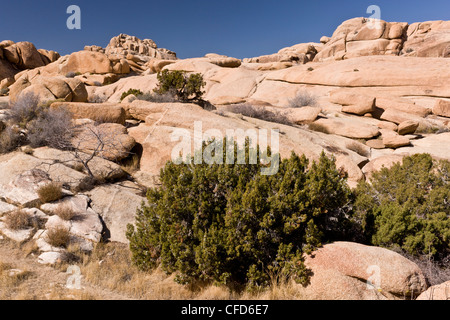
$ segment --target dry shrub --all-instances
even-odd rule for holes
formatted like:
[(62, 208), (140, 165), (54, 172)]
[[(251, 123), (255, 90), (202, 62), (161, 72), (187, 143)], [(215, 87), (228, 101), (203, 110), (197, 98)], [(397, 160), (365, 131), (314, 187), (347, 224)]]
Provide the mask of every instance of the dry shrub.
[(240, 299), (245, 300), (308, 300), (308, 297), (305, 293), (302, 286), (298, 284), (293, 280), (286, 277), (272, 276), (270, 286), (266, 288), (259, 291), (245, 291), (240, 297)]
[(19, 125), (20, 127), (25, 128), (28, 123), (32, 120), (37, 118), (42, 109), (40, 105), (40, 101), (39, 96), (32, 93), (26, 93), (20, 95), (18, 99), (11, 105), (11, 116), (10, 114), (11, 119), (14, 123)]
[(7, 128), (0, 132), (0, 153), (7, 153), (12, 151), (17, 148), (20, 144), (22, 139), (20, 134), (18, 131), (11, 127), (7, 127)]
[(56, 201), (62, 198), (63, 193), (62, 192), (62, 185), (59, 183), (53, 182), (39, 188), (37, 191), (39, 198), (42, 203), (47, 203), (51, 202)]
[(76, 213), (69, 204), (60, 204), (56, 209), (54, 212), (54, 214), (55, 214), (63, 220), (68, 221), (72, 219), (76, 216)]
[(8, 228), (14, 230), (21, 230), (31, 228), (33, 225), (33, 221), (31, 216), (26, 212), (22, 210), (16, 210), (18, 211), (9, 212), (11, 213), (7, 214), (4, 220), (5, 223)]
[(147, 92), (140, 94), (136, 96), (138, 100), (142, 100), (150, 102), (159, 103), (168, 103), (179, 102), (179, 101), (176, 96), (176, 92), (172, 91), (169, 90), (169, 91), (162, 94), (159, 94), (155, 92)]
[(93, 95), (89, 95), (88, 100), (89, 103), (103, 103), (107, 101), (107, 100), (109, 98), (104, 95), (101, 96), (97, 94), (91, 94)]
[(298, 108), (306, 106), (316, 106), (317, 104), (317, 97), (311, 94), (306, 91), (301, 91), (297, 96), (292, 99), (289, 100), (289, 104), (288, 107), (291, 108)]
[(139, 155), (135, 154), (134, 154), (129, 157), (121, 161), (121, 166), (122, 170), (129, 174), (132, 174), (138, 171), (140, 166), (140, 159)]
[(369, 150), (366, 148), (360, 143), (358, 143), (354, 141), (350, 142), (346, 145), (346, 148), (357, 153), (358, 154), (364, 157), (368, 157), (370, 154)]
[(38, 117), (29, 123), (28, 127), (28, 137), (31, 147), (36, 148), (36, 147), (47, 146), (58, 149), (65, 149), (71, 145), (70, 141), (73, 135), (72, 120), (72, 113), (62, 107), (57, 109), (46, 109), (41, 112)]
[(227, 111), (234, 113), (240, 114), (244, 116), (259, 119), (265, 121), (277, 123), (285, 125), (292, 125), (292, 123), (283, 113), (279, 112), (268, 111), (265, 107), (256, 107), (249, 104), (237, 104), (235, 105), (231, 105), (227, 107)]
[(114, 243), (98, 243), (91, 254), (84, 256), (84, 260), (81, 267), (81, 271), (86, 281), (96, 286), (105, 288), (128, 296), (133, 299), (168, 300), (183, 300), (195, 298), (196, 293), (185, 286), (180, 285), (174, 282), (174, 276), (167, 276), (162, 270), (157, 269), (151, 273), (141, 271), (131, 263), (131, 254), (129, 248), (125, 245)]
[(412, 255), (401, 249), (397, 247), (394, 247), (390, 249), (400, 254), (409, 260), (415, 263), (421, 270), (428, 282), (430, 286), (438, 285), (445, 282), (450, 281), (450, 255), (440, 259), (440, 261), (436, 261), (429, 256), (423, 255), (418, 257)]
[(46, 240), (51, 246), (56, 247), (67, 247), (70, 241), (70, 235), (69, 230), (63, 227), (56, 227), (47, 230), (47, 238)]
[(310, 124), (309, 123), (308, 129), (314, 131), (323, 133), (328, 134), (330, 134), (330, 131), (323, 125), (319, 123), (315, 122), (314, 122)]
[(12, 265), (4, 263), (0, 261), (0, 299), (6, 299), (10, 298), (10, 294), (23, 282), (30, 277), (32, 273), (27, 270), (23, 270), (15, 269)]

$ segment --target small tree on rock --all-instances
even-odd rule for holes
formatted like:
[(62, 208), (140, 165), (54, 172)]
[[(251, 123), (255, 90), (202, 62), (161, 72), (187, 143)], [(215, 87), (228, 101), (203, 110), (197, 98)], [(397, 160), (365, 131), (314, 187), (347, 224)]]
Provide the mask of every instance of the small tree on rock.
[(188, 75), (187, 72), (178, 70), (170, 71), (166, 69), (158, 73), (157, 78), (159, 82), (158, 87), (153, 91), (161, 95), (168, 93), (171, 93), (177, 97), (179, 101), (184, 102), (196, 102), (201, 101), (204, 93), (202, 89), (206, 84), (203, 79), (202, 75), (198, 73), (193, 73)]

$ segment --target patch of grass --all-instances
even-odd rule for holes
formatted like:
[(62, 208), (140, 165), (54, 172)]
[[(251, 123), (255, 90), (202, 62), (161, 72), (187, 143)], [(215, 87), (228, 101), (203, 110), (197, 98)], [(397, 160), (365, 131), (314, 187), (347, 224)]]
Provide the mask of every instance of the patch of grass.
[(30, 277), (31, 273), (30, 271), (26, 270), (15, 269), (11, 264), (4, 263), (0, 261), (0, 299), (8, 298), (8, 294), (5, 295), (5, 293), (14, 291), (20, 284)]
[(121, 161), (121, 166), (122, 170), (129, 174), (132, 174), (138, 171), (140, 166), (140, 158), (138, 154), (132, 154), (131, 156)]
[(309, 123), (308, 129), (314, 131), (323, 133), (330, 134), (330, 131), (323, 125), (319, 123), (315, 122), (314, 122), (310, 124)]
[(271, 285), (267, 288), (259, 291), (234, 291), (225, 286), (208, 283), (200, 283), (191, 286), (181, 285), (174, 282), (174, 275), (168, 277), (159, 267), (150, 273), (142, 271), (132, 264), (130, 250), (126, 245), (115, 243), (98, 243), (91, 254), (84, 254), (80, 267), (85, 281), (98, 287), (106, 288), (115, 292), (126, 295), (134, 299), (157, 300), (185, 300), (189, 299), (212, 300), (288, 300), (305, 298), (300, 286), (293, 280), (286, 278), (272, 277)]
[(61, 218), (62, 220), (69, 221), (72, 219), (76, 216), (76, 212), (72, 209), (70, 205), (66, 204), (60, 204), (56, 209), (54, 212), (54, 214)]
[(51, 246), (58, 247), (66, 248), (69, 244), (70, 240), (70, 235), (69, 230), (63, 227), (56, 227), (47, 230), (47, 234), (46, 240)]
[(19, 210), (8, 213), (5, 217), (4, 222), (9, 229), (14, 230), (22, 230), (27, 229), (33, 227), (33, 223), (32, 218), (28, 213), (22, 210)]
[(62, 186), (61, 184), (56, 182), (52, 182), (39, 188), (37, 191), (39, 198), (42, 203), (47, 203), (51, 202), (56, 201), (62, 198), (63, 195), (62, 190)]

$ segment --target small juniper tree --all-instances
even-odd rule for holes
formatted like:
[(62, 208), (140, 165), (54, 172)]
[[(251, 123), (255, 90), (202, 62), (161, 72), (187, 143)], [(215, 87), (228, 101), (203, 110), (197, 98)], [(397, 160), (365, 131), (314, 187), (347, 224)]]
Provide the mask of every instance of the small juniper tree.
[(180, 101), (185, 102), (197, 102), (201, 100), (204, 93), (202, 89), (206, 84), (203, 79), (202, 75), (198, 73), (192, 73), (188, 75), (187, 72), (178, 70), (172, 71), (166, 69), (158, 73), (157, 77), (159, 84), (157, 88), (155, 88), (154, 92), (161, 95), (168, 93), (173, 93)]
[(249, 145), (245, 147), (247, 164), (226, 164), (226, 158), (222, 164), (179, 164), (168, 162), (161, 172), (161, 186), (149, 190), (147, 197), (150, 205), (143, 205), (137, 212), (135, 226), (128, 225), (127, 235), (135, 264), (142, 269), (148, 270), (159, 265), (168, 273), (179, 272), (176, 281), (183, 283), (191, 283), (197, 280), (205, 280), (225, 284), (245, 284), (252, 288), (268, 286), (271, 274), (290, 276), (300, 283), (308, 281), (308, 271), (303, 263), (303, 254), (317, 248), (330, 234), (326, 227), (331, 217), (340, 217), (339, 212), (348, 202), (349, 191), (344, 179), (335, 166), (334, 161), (322, 154), (319, 161), (309, 166), (309, 162), (304, 156), (300, 157), (294, 154), (281, 162), (277, 175), (267, 176), (261, 174), (262, 163), (248, 164)]
[(417, 154), (403, 159), (403, 163), (397, 163), (391, 169), (384, 168), (373, 174), (371, 181), (360, 183), (356, 191), (355, 212), (354, 218), (361, 226), (364, 235), (367, 242), (378, 246), (393, 247), (397, 246), (409, 253), (417, 256), (428, 255), (437, 259), (445, 258), (450, 252), (450, 161), (435, 161), (429, 154)]

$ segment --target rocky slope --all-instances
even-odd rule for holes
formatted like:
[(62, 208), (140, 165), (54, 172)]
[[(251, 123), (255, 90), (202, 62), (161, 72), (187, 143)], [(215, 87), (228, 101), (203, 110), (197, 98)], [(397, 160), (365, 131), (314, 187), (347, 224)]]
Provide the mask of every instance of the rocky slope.
[[(66, 107), (72, 112), (76, 121), (92, 131), (94, 121), (107, 122), (100, 126), (115, 135), (121, 150), (93, 159), (96, 175), (107, 176), (112, 182), (82, 193), (72, 191), (82, 189), (90, 177), (77, 164), (73, 154), (49, 148), (41, 148), (25, 153), (18, 151), (0, 156), (0, 217), (20, 207), (25, 207), (33, 217), (42, 221), (39, 230), (16, 232), (9, 230), (0, 221), (0, 231), (9, 238), (19, 241), (35, 240), (40, 250), (39, 262), (52, 264), (64, 258), (64, 252), (48, 245), (45, 240), (49, 228), (59, 225), (67, 226), (73, 238), (88, 252), (103, 237), (113, 241), (127, 243), (124, 233), (127, 223), (133, 223), (136, 208), (144, 199), (142, 190), (157, 184), (159, 171), (172, 156), (172, 151), (179, 141), (173, 141), (170, 134), (179, 129), (194, 138), (195, 121), (202, 121), (202, 131), (217, 130), (223, 135), (229, 130), (280, 129), (280, 155), (285, 158), (293, 151), (316, 160), (322, 151), (335, 155), (337, 166), (347, 172), (349, 185), (353, 187), (383, 166), (389, 167), (407, 155), (427, 152), (437, 159), (450, 159), (450, 59), (450, 21), (435, 21), (411, 24), (380, 21), (380, 29), (371, 29), (366, 18), (355, 18), (341, 24), (331, 37), (323, 37), (319, 43), (298, 44), (269, 55), (242, 60), (217, 54), (209, 54), (204, 57), (180, 60), (173, 51), (158, 48), (154, 42), (122, 34), (112, 39), (107, 47), (87, 46), (85, 50), (61, 57), (53, 51), (38, 50), (30, 43), (13, 43), (7, 40), (0, 43), (0, 87), (7, 96), (0, 98), (0, 127), (9, 112), (5, 105), (30, 92), (38, 95), (42, 102), (51, 102), (51, 108)], [(359, 261), (371, 261), (378, 254), (354, 244), (336, 244), (324, 248), (309, 263), (317, 272), (310, 295), (320, 294), (330, 279), (347, 289), (341, 293), (343, 298), (396, 298), (411, 291), (416, 296), (427, 289), (421, 274), (414, 266), (384, 251), (380, 255), (389, 270), (407, 270), (383, 288), (383, 294), (362, 292), (365, 264), (357, 268)], [(204, 97), (216, 107), (216, 111), (207, 111), (194, 104), (146, 102), (129, 97), (121, 102), (122, 93), (134, 88), (149, 93), (157, 86), (157, 72), (165, 69), (201, 73), (206, 82)], [(231, 112), (230, 106), (243, 103), (288, 117), (291, 125), (265, 121)], [(61, 182), (69, 190), (60, 202), (38, 207), (37, 187), (51, 181)], [(52, 212), (61, 202), (72, 207), (84, 218), (75, 222), (60, 221)], [(116, 162), (126, 159), (131, 151), (138, 156), (138, 169), (128, 174)], [(336, 257), (343, 254), (356, 263), (352, 266), (343, 263), (330, 266), (323, 257)], [(93, 145), (84, 140), (83, 150), (89, 153)], [(312, 97), (307, 104), (293, 103), (306, 97)]]

